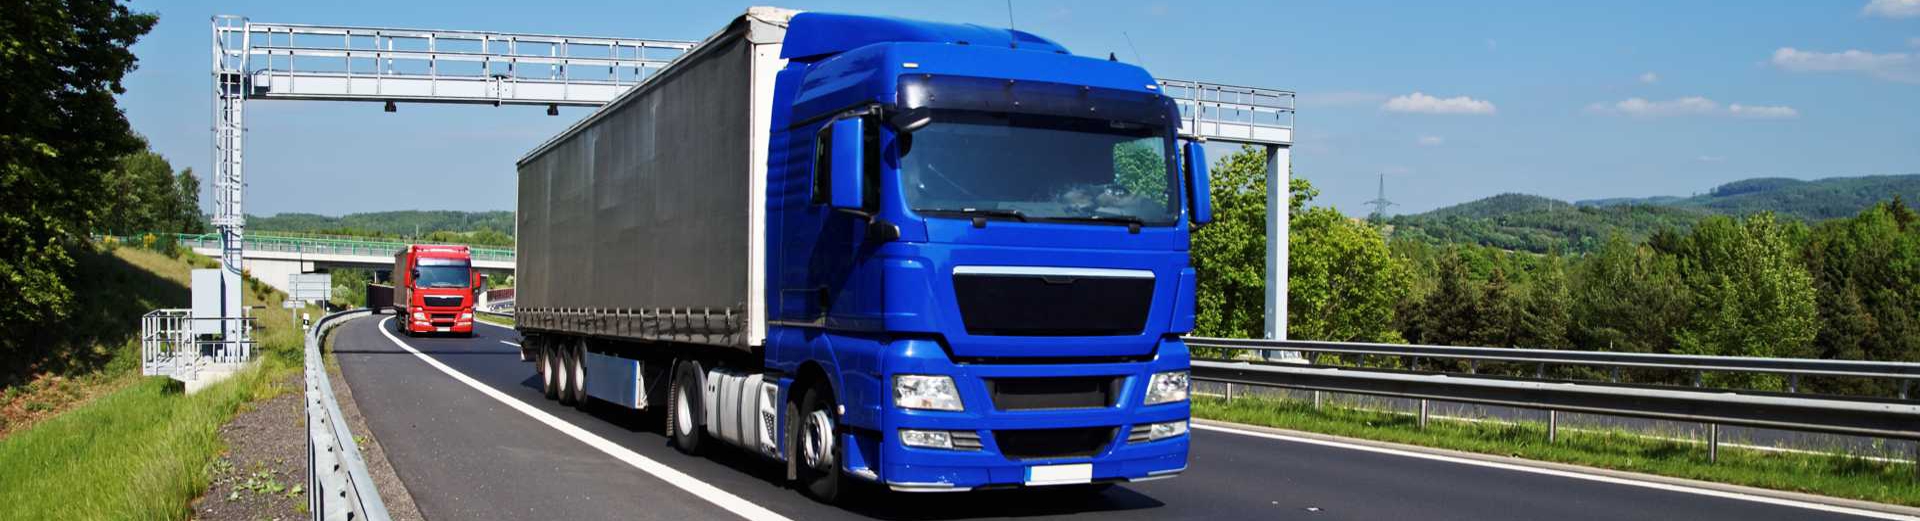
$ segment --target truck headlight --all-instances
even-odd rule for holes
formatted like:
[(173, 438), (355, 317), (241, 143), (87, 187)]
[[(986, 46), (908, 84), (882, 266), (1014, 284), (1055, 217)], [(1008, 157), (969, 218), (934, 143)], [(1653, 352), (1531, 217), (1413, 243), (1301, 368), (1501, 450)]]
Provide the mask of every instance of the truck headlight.
[(417, 311), (412, 313), (412, 318), (415, 320), (426, 320), (426, 314)]
[(1185, 370), (1155, 373), (1151, 376), (1146, 393), (1144, 405), (1152, 405), (1188, 400), (1189, 394), (1190, 372)]
[(894, 375), (894, 401), (896, 406), (908, 409), (962, 411), (964, 408), (953, 379), (949, 376), (937, 375)]
[(954, 448), (951, 435), (946, 431), (936, 431), (903, 429), (899, 431), (902, 443), (907, 446), (914, 447), (944, 449), (950, 450)]
[(460, 320), (471, 320), (473, 317), (473, 313), (469, 312), (462, 312), (459, 317)]
[(1149, 432), (1149, 441), (1158, 440), (1180, 436), (1188, 432), (1189, 426), (1187, 421), (1183, 420), (1182, 421), (1168, 422), (1151, 424)]

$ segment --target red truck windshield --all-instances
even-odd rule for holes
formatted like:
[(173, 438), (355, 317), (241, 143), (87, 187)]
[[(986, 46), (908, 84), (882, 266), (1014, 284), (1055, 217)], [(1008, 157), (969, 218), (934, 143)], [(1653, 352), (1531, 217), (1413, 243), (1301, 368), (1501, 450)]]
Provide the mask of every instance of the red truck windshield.
[(468, 286), (471, 279), (469, 262), (465, 260), (424, 258), (419, 260), (419, 265), (416, 269), (418, 274), (415, 278), (415, 287), (424, 288), (464, 288)]

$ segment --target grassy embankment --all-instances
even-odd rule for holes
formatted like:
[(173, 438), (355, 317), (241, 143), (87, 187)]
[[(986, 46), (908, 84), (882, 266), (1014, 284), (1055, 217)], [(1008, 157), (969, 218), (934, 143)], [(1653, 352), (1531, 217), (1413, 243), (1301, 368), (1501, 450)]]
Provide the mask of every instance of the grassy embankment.
[(1920, 482), (1911, 463), (1883, 461), (1864, 457), (1758, 450), (1721, 446), (1717, 463), (1709, 460), (1703, 443), (1650, 437), (1643, 433), (1622, 430), (1560, 429), (1557, 442), (1548, 444), (1544, 424), (1525, 422), (1466, 421), (1432, 418), (1424, 430), (1410, 414), (1330, 406), (1314, 408), (1310, 402), (1263, 397), (1242, 397), (1229, 402), (1216, 397), (1194, 397), (1194, 417), (1364, 439), (1562, 463), (1920, 507)]
[[(259, 321), (259, 364), (189, 397), (178, 383), (166, 378), (138, 376), (138, 315), (153, 307), (184, 307), (188, 302), (188, 269), (211, 266), (211, 261), (188, 254), (175, 258), (149, 251), (125, 247), (85, 260), (86, 285), (81, 302), (94, 302), (119, 297), (131, 302), (108, 309), (84, 309), (79, 312), (123, 333), (118, 337), (104, 335), (73, 347), (79, 358), (102, 359), (83, 373), (33, 377), (31, 381), (60, 380), (80, 389), (65, 411), (13, 430), (0, 440), (0, 519), (181, 519), (190, 515), (190, 503), (207, 487), (211, 466), (222, 450), (216, 431), (250, 402), (297, 390), (280, 384), (301, 365), (301, 333), (280, 303), (285, 296), (251, 280), (244, 296)], [(47, 395), (42, 391), (17, 393), (23, 398)]]

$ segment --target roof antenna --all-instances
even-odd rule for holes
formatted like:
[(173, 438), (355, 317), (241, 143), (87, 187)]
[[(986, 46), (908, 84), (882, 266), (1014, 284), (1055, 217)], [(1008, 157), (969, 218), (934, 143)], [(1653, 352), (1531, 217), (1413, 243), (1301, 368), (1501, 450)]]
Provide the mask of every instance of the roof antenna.
[(1131, 40), (1130, 36), (1126, 31), (1122, 31), (1123, 36), (1136, 57), (1136, 60), (1140, 66), (1144, 67), (1148, 64), (1144, 60)]
[(1014, 48), (1017, 49), (1017, 34), (1013, 34), (1016, 30), (1014, 20), (1012, 0), (1007, 0), (1006, 2), (1009, 21), (1010, 38), (1009, 43), (1010, 48)]

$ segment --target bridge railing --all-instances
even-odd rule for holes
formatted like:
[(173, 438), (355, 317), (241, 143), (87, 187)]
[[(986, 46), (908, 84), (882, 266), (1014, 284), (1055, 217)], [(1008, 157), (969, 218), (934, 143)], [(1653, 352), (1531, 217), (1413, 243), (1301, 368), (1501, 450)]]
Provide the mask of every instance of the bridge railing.
[[(412, 242), (290, 236), (279, 236), (268, 233), (255, 232), (246, 236), (244, 240), (246, 250), (298, 253), (390, 257)], [(512, 262), (516, 259), (514, 249), (469, 246), (475, 261), (489, 261)], [(217, 234), (178, 234), (176, 238), (180, 244), (194, 248), (206, 248), (217, 249), (221, 247), (221, 237)]]
[(356, 441), (340, 409), (322, 358), (321, 345), (329, 329), (352, 318), (367, 314), (366, 308), (327, 314), (310, 327), (305, 338), (305, 403), (309, 450), (309, 485), (310, 511), (316, 520), (363, 520), (383, 521), (389, 519), (389, 515), (363, 460)]

